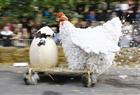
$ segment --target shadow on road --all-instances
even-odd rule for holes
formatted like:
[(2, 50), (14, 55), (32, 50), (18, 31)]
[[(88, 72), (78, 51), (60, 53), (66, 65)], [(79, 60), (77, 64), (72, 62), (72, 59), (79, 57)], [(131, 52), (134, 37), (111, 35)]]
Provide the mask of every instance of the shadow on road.
[(45, 93), (44, 91), (42, 95), (63, 95), (61, 93), (52, 91), (45, 91)]
[[(65, 85), (63, 84), (74, 82), (72, 83), (81, 82), (81, 77), (79, 76), (73, 76), (75, 77), (61, 75), (54, 75), (50, 77), (48, 76), (42, 76), (40, 77), (40, 81), (38, 82), (46, 82), (50, 84), (54, 84)], [(51, 79), (51, 77), (52, 77), (52, 78)]]

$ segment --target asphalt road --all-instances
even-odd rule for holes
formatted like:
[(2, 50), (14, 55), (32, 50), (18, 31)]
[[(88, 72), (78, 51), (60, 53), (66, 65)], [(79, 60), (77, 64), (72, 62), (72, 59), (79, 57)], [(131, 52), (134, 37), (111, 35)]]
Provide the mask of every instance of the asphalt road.
[[(135, 74), (135, 73), (139, 74), (139, 71), (133, 72), (130, 70), (125, 70), (125, 68), (123, 72), (123, 70), (118, 74), (112, 73), (121, 70), (116, 69), (110, 70), (111, 73), (107, 73), (99, 77), (99, 81), (94, 87), (88, 88), (83, 87), (79, 77), (77, 77), (74, 79), (73, 80), (67, 77), (63, 76), (63, 78), (66, 80), (61, 79), (63, 80), (60, 82), (55, 82), (49, 79), (46, 79), (49, 77), (43, 77), (40, 82), (36, 85), (25, 85), (23, 79), (23, 75), (25, 71), (25, 69), (17, 68), (19, 69), (15, 69), (11, 70), (12, 69), (7, 70), (3, 69), (4, 70), (0, 70), (0, 95), (140, 95), (140, 76)], [(127, 73), (128, 75), (125, 74)], [(114, 70), (116, 71), (113, 71)]]

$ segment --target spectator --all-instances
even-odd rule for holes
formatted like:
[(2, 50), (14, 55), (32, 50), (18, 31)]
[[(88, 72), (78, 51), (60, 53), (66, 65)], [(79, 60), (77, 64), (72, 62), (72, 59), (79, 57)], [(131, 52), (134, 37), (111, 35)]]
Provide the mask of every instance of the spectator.
[(96, 14), (94, 10), (92, 10), (88, 12), (85, 16), (85, 20), (90, 22), (95, 21), (96, 21)]
[(60, 44), (60, 40), (59, 33), (57, 27), (52, 27), (50, 28), (54, 31), (54, 35), (53, 38), (56, 44), (59, 45)]
[(22, 28), (22, 38), (25, 39), (29, 39), (29, 35), (28, 30), (27, 28)]
[(124, 35), (120, 38), (119, 45), (121, 48), (126, 48), (130, 47), (130, 42), (132, 41), (132, 37), (131, 34), (127, 34), (125, 35)]
[(136, 12), (135, 19), (136, 21), (140, 21), (140, 6), (139, 6)]
[(77, 0), (76, 6), (76, 10), (79, 14), (83, 14), (85, 10), (85, 5), (87, 5), (83, 2), (81, 1), (83, 0)]
[(8, 26), (5, 26), (1, 32), (0, 33), (1, 37), (2, 35), (2, 42), (3, 46), (7, 47), (12, 46), (12, 42), (11, 39), (13, 35), (13, 33), (9, 28)]

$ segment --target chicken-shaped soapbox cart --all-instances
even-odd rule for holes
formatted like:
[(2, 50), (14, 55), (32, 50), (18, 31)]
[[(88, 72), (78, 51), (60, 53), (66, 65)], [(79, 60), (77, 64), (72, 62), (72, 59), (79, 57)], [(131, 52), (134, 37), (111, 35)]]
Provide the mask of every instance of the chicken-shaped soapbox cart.
[[(81, 76), (81, 80), (84, 86), (86, 87), (90, 87), (97, 82), (98, 77), (106, 70), (110, 67), (111, 67), (116, 51), (117, 53), (120, 49), (118, 46), (119, 37), (122, 35), (121, 32), (121, 27), (122, 25), (120, 19), (116, 17), (108, 21), (102, 25), (97, 26), (93, 28), (89, 27), (90, 28), (83, 29), (77, 28), (69, 22), (67, 17), (62, 13), (58, 13), (57, 18), (59, 22), (60, 37), (62, 44), (62, 46), (56, 46), (56, 45), (52, 39), (52, 33), (51, 35), (45, 34), (41, 31), (44, 29), (38, 31), (37, 34), (40, 32), (40, 35), (35, 37), (31, 45), (30, 50), (30, 65), (27, 74), (25, 75), (25, 79), (24, 79), (26, 84), (37, 84), (37, 83), (39, 79), (39, 72), (43, 72), (48, 75), (53, 79), (54, 79), (52, 75), (58, 74), (59, 75), (76, 75)], [(57, 53), (58, 55), (58, 63), (57, 60)], [(58, 49), (58, 54), (57, 51), (57, 47)], [(66, 60), (62, 59), (66, 58)]]

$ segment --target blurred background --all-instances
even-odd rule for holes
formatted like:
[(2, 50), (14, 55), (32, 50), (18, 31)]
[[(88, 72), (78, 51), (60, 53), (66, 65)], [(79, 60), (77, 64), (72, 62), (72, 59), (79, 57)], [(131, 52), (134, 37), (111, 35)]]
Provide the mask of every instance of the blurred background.
[(119, 43), (120, 47), (139, 47), (140, 39), (140, 24), (139, 26), (140, 18), (140, 1), (138, 0), (0, 0), (0, 46), (9, 47), (9, 46), (20, 47), (29, 47), (30, 43), (32, 40), (35, 32), (41, 27), (47, 25), (52, 28), (55, 32), (54, 37), (55, 42), (60, 45), (59, 34), (58, 24), (55, 20), (55, 14), (60, 11), (65, 13), (67, 17), (68, 16), (70, 21), (77, 27), (81, 28), (92, 27), (102, 24), (106, 21), (116, 16), (119, 16), (122, 21), (124, 21), (123, 30), (123, 35), (120, 39)]

